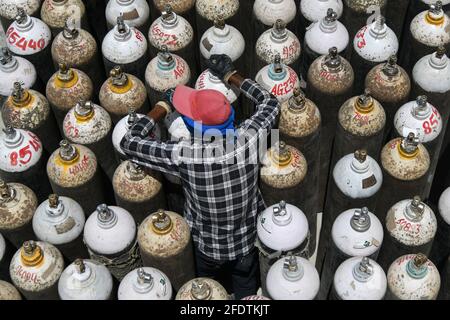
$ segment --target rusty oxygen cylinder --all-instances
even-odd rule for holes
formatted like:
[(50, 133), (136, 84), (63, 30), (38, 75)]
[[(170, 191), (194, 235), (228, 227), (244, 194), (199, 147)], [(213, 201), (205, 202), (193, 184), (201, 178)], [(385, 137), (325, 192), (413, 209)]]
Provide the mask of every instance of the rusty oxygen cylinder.
[(386, 300), (436, 300), (441, 284), (440, 274), (434, 264), (422, 253), (412, 254), (404, 255), (396, 259), (391, 265), (387, 273), (388, 287), (386, 296)]
[[(146, 36), (137, 29), (126, 24), (122, 15), (117, 18), (117, 23), (115, 27), (107, 33), (102, 42), (102, 52), (105, 69), (108, 72), (117, 65), (121, 66), (124, 73), (125, 72), (134, 75), (144, 82), (144, 78), (145, 66), (149, 63), (148, 46)], [(106, 76), (110, 76), (107, 72)]]
[(68, 111), (80, 100), (87, 101), (91, 99), (93, 95), (93, 84), (90, 78), (83, 71), (69, 67), (64, 63), (59, 63), (59, 70), (50, 79), (46, 87), (46, 96), (54, 114), (60, 131), (63, 133), (63, 125), (64, 119)]
[(131, 161), (124, 161), (119, 165), (114, 174), (112, 182), (117, 205), (129, 211), (138, 225), (148, 216), (148, 212), (156, 212), (159, 208), (167, 208), (165, 195), (161, 181), (163, 176), (158, 172), (154, 172), (139, 165)]
[(134, 27), (140, 31), (144, 34), (148, 32), (150, 24), (150, 14), (150, 10), (149, 5), (146, 0), (111, 0), (106, 4), (105, 14), (107, 22), (107, 28), (110, 30), (115, 26), (117, 17), (118, 17), (122, 14), (125, 22), (131, 27)]
[(36, 196), (32, 190), (23, 184), (17, 183), (6, 183), (0, 179), (0, 207), (2, 214), (0, 218), (0, 231), (4, 237), (10, 241), (18, 249), (26, 239), (31, 239), (35, 237), (32, 227), (32, 218), (38, 204)]
[(86, 146), (94, 153), (102, 170), (106, 173), (111, 181), (116, 168), (117, 164), (113, 156), (112, 133), (112, 125), (111, 118), (106, 110), (90, 101), (85, 102), (81, 101), (74, 106), (66, 115), (63, 125), (64, 135), (70, 142)]
[(98, 44), (100, 44), (108, 31), (106, 25), (105, 8), (106, 10), (106, 0), (83, 0), (86, 8), (87, 17), (90, 27), (93, 32), (92, 34), (95, 38)]
[(99, 98), (101, 106), (108, 112), (114, 125), (118, 123), (120, 119), (127, 115), (130, 109), (132, 109), (141, 114), (146, 114), (149, 110), (149, 104), (146, 89), (144, 83), (136, 77), (130, 74), (123, 72), (120, 66), (115, 66), (110, 72), (110, 78), (107, 79), (103, 85), (99, 93)]
[(27, 15), (23, 9), (19, 8), (14, 22), (6, 30), (5, 29), (8, 49), (15, 55), (23, 57), (30, 61), (35, 66), (38, 76), (45, 84), (54, 72), (51, 66), (51, 45), (50, 47), (52, 36), (49, 27), (40, 19)]
[(321, 115), (319, 110), (313, 102), (305, 97), (304, 93), (298, 90), (294, 90), (294, 94), (288, 101), (281, 103), (279, 123), (278, 126), (280, 133), (280, 139), (299, 150), (305, 157), (308, 169), (307, 175), (305, 177), (305, 187), (302, 192), (306, 195), (305, 200), (301, 205), (303, 210), (306, 214), (311, 235), (309, 245), (309, 252), (311, 256), (316, 250), (316, 228), (317, 212), (322, 211), (318, 204), (319, 188), (320, 160), (320, 145)]
[(155, 106), (157, 102), (163, 100), (165, 97), (165, 91), (171, 88), (174, 88), (178, 85), (187, 85), (191, 79), (190, 67), (183, 58), (169, 52), (167, 47), (163, 47), (162, 51), (158, 53), (156, 57), (151, 60), (145, 71), (145, 81), (150, 102), (151, 107)]
[(271, 266), (279, 259), (288, 255), (294, 255), (308, 258), (308, 243), (309, 239), (308, 222), (304, 213), (298, 207), (288, 204), (283, 200), (278, 203), (269, 207), (259, 214), (257, 224), (257, 239), (255, 245), (259, 251), (259, 258), (262, 294), (267, 297), (266, 279), (267, 274)]
[(364, 90), (364, 81), (367, 74), (373, 67), (380, 63), (388, 60), (391, 55), (396, 55), (399, 47), (398, 39), (393, 31), (386, 25), (384, 16), (378, 16), (373, 23), (363, 26), (356, 34), (353, 39), (353, 51), (351, 55), (350, 62), (355, 71), (355, 75), (354, 94), (358, 94)]
[(431, 163), (428, 173), (427, 185), (423, 193), (419, 194), (424, 200), (428, 199), (440, 153), (441, 148), (444, 135), (442, 131), (443, 124), (439, 111), (433, 106), (427, 102), (427, 96), (420, 96), (414, 101), (408, 102), (398, 110), (394, 118), (394, 124), (396, 136), (406, 137), (411, 131), (419, 138), (419, 142), (425, 146), (429, 154)]
[(191, 239), (190, 230), (185, 220), (179, 215), (171, 211), (165, 211), (161, 209), (156, 212), (149, 215), (140, 225), (137, 236), (141, 255), (144, 266), (152, 266), (164, 272), (169, 278), (173, 286), (176, 291), (180, 290), (183, 284), (195, 277), (195, 272), (193, 250)]
[(321, 283), (317, 299), (324, 300), (328, 298), (332, 285), (335, 273), (340, 264), (351, 257), (368, 257), (376, 261), (384, 236), (383, 227), (378, 218), (365, 207), (358, 209), (350, 209), (345, 211), (338, 216), (334, 222), (331, 231), (331, 237), (329, 246), (326, 252), (321, 274)]
[(20, 293), (13, 285), (8, 282), (1, 280), (0, 281), (0, 301), (3, 300), (22, 300)]
[(50, 157), (47, 164), (47, 173), (54, 192), (61, 196), (66, 196), (71, 198), (81, 205), (86, 216), (93, 212), (98, 204), (104, 202), (105, 197), (100, 173), (95, 155), (90, 149), (81, 145), (72, 145), (66, 140), (62, 140), (59, 147)]
[(18, 8), (22, 8), (27, 15), (35, 17), (39, 17), (41, 7), (42, 3), (42, 0), (2, 0), (0, 3), (0, 21), (5, 31), (11, 23), (13, 23), (18, 12), (17, 13)]
[(369, 91), (372, 97), (378, 101), (383, 107), (386, 114), (385, 133), (385, 137), (390, 135), (392, 128), (395, 114), (399, 108), (408, 101), (411, 88), (411, 81), (406, 71), (396, 63), (397, 59), (395, 55), (389, 57), (388, 62), (379, 64), (370, 70), (365, 79), (365, 86)]
[(0, 138), (0, 178), (7, 182), (15, 182), (25, 184), (34, 191), (39, 201), (43, 201), (51, 191), (51, 187), (47, 176), (45, 173), (45, 167), (48, 157), (46, 153), (42, 151), (42, 144), (39, 138), (30, 131), (19, 129), (15, 129), (8, 125), (3, 130), (4, 134)]
[(89, 30), (89, 25), (87, 19), (85, 6), (81, 0), (44, 0), (41, 9), (41, 18), (49, 27), (52, 33), (52, 37), (56, 37), (64, 28), (67, 20), (71, 20), (78, 24), (82, 29)]
[(106, 266), (114, 277), (120, 281), (131, 271), (141, 266), (142, 264), (136, 237), (136, 224), (129, 212), (119, 207), (100, 204), (95, 211), (86, 221), (84, 229), (84, 242), (92, 259)]
[(317, 58), (310, 66), (307, 77), (307, 81), (306, 96), (318, 106), (321, 115), (320, 154), (319, 189), (318, 204), (319, 209), (323, 208), (330, 164), (331, 160), (332, 146), (336, 129), (339, 109), (345, 101), (351, 97), (354, 78), (353, 69), (347, 60), (338, 55), (336, 46), (329, 49), (329, 54)]
[(58, 281), (64, 268), (64, 262), (63, 257), (59, 250), (54, 246), (46, 242), (29, 240), (24, 242), (22, 247), (15, 253), (10, 265), (10, 274), (12, 281), (15, 286), (27, 300), (59, 300), (58, 291)]
[(376, 213), (380, 220), (384, 220), (389, 209), (396, 203), (401, 200), (409, 198), (412, 195), (422, 195), (427, 186), (428, 172), (430, 165), (430, 159), (428, 151), (423, 145), (419, 143), (419, 138), (412, 132), (405, 138), (396, 138), (387, 143), (382, 150), (381, 155), (381, 161), (383, 172), (383, 185), (379, 193), (379, 199), (383, 199), (377, 203)]
[(192, 27), (186, 19), (174, 13), (169, 5), (167, 5), (160, 18), (155, 20), (150, 27), (148, 34), (150, 56), (155, 57), (158, 53), (158, 52), (167, 48), (169, 52), (173, 53), (181, 57), (186, 61), (190, 68), (192, 75), (196, 78), (200, 72), (198, 64), (198, 47), (196, 47), (194, 39), (194, 32)]
[(229, 300), (229, 296), (225, 288), (218, 282), (212, 279), (201, 277), (190, 280), (183, 285), (178, 291), (176, 295), (175, 300)]
[[(93, 83), (94, 91), (98, 92), (105, 78), (105, 73), (97, 44), (93, 36), (88, 32), (82, 29), (78, 29), (67, 22), (63, 31), (58, 34), (53, 41), (51, 49), (52, 57), (54, 65), (58, 67), (60, 63), (64, 63), (68, 67), (80, 70), (87, 74)], [(97, 99), (95, 94), (95, 101)]]
[(437, 226), (437, 230), (435, 238), (430, 255), (430, 259), (442, 272), (445, 262), (450, 255), (450, 187), (448, 187), (440, 196), (438, 203)]
[(47, 242), (58, 248), (66, 259), (71, 262), (78, 258), (86, 258), (89, 256), (82, 240), (83, 229), (85, 224), (85, 215), (83, 210), (79, 204), (71, 198), (65, 197), (60, 197), (55, 194), (50, 194), (47, 200), (41, 203), (35, 212), (32, 222), (34, 232), (38, 240)]
[(422, 253), (427, 255), (430, 253), (437, 228), (437, 221), (434, 213), (429, 206), (422, 202), (420, 196), (414, 196), (413, 199), (402, 200), (393, 205), (387, 213), (385, 223), (385, 239), (377, 260), (384, 270), (387, 270), (393, 261), (400, 256), (410, 253)]
[(321, 270), (324, 256), (329, 240), (333, 223), (338, 215), (349, 208), (358, 208), (367, 207), (370, 212), (376, 213), (375, 208), (379, 192), (383, 182), (383, 178), (381, 169), (377, 162), (367, 154), (366, 150), (356, 150), (353, 154), (349, 154), (340, 159), (336, 164), (331, 172), (327, 190), (327, 196), (323, 213), (318, 252), (316, 260), (316, 265), (319, 271)]

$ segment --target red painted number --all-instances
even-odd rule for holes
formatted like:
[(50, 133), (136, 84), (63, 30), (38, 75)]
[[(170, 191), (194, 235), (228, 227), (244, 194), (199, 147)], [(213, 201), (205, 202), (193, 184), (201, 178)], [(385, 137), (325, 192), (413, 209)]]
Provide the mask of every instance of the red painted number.
[(13, 151), (10, 155), (10, 164), (15, 167), (19, 163), (24, 165), (31, 161), (33, 155), (30, 149), (31, 146), (36, 152), (42, 147), (36, 135), (30, 132), (28, 133), (31, 138), (33, 138), (29, 141), (29, 145), (27, 145), (20, 149), (18, 153)]
[(439, 123), (440, 117), (437, 110), (434, 108), (433, 107), (433, 112), (427, 121), (424, 122), (423, 125), (422, 125), (426, 135), (432, 133), (432, 129), (438, 125)]
[(144, 40), (142, 34), (136, 30), (135, 31), (135, 35), (138, 40), (142, 42)]
[(10, 155), (10, 162), (12, 166), (16, 166), (17, 164), (17, 160), (18, 156), (17, 152), (12, 152)]
[(42, 38), (37, 41), (33, 40), (34, 39), (27, 40), (23, 37), (19, 37), (21, 36), (16, 32), (15, 32), (13, 27), (10, 27), (7, 32), (8, 42), (11, 44), (13, 44), (24, 51), (28, 48), (35, 50), (39, 49), (43, 49), (45, 45), (45, 40)]
[(417, 234), (420, 233), (421, 225), (419, 224), (413, 225), (405, 219), (403, 218), (400, 219), (396, 221), (396, 224), (401, 226), (400, 227), (400, 228), (406, 231), (410, 231)]
[(364, 27), (361, 31), (356, 34), (356, 38), (360, 39), (357, 43), (358, 48), (362, 48), (365, 47), (366, 43), (365, 39), (364, 38), (365, 32), (367, 28), (368, 27)]

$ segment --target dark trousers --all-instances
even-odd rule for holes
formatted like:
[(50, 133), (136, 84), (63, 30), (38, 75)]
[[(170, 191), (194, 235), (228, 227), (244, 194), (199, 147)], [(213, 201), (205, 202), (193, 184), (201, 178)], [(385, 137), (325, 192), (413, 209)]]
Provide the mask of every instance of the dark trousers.
[(255, 295), (259, 285), (259, 263), (257, 250), (253, 249), (252, 253), (232, 261), (217, 261), (205, 255), (195, 248), (195, 253), (198, 277), (207, 277), (215, 280), (221, 283), (226, 288), (228, 293), (234, 292), (234, 297), (237, 301), (246, 296)]

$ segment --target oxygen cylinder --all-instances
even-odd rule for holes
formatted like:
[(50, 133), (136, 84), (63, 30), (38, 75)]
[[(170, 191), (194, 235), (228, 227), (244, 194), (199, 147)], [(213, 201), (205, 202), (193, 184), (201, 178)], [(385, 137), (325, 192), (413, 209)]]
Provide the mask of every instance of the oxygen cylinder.
[(138, 225), (148, 216), (148, 212), (156, 212), (158, 209), (167, 207), (163, 187), (161, 182), (162, 178), (161, 174), (144, 168), (131, 161), (124, 161), (119, 165), (114, 174), (112, 182), (117, 205), (127, 210), (131, 214)]
[(382, 63), (377, 65), (370, 70), (365, 79), (365, 86), (369, 91), (372, 97), (382, 104), (386, 115), (385, 132), (385, 136), (390, 136), (395, 114), (400, 107), (408, 101), (411, 88), (411, 81), (406, 71), (396, 63), (397, 59), (395, 55), (391, 55), (386, 63)]
[(90, 101), (77, 103), (66, 115), (63, 124), (64, 135), (70, 142), (86, 146), (93, 152), (98, 160), (101, 167), (111, 180), (117, 165), (114, 158), (111, 155), (114, 149), (112, 145), (112, 125), (111, 118), (106, 110)]
[(54, 151), (58, 145), (59, 133), (55, 118), (50, 108), (48, 100), (40, 93), (31, 89), (24, 89), (19, 82), (15, 82), (13, 92), (11, 96), (7, 100), (3, 106), (2, 112), (2, 116), (4, 123), (18, 129), (25, 129), (30, 131), (36, 135), (41, 139), (44, 149), (48, 152)]
[(35, 66), (38, 76), (45, 84), (54, 72), (51, 66), (51, 45), (50, 47), (52, 36), (49, 27), (40, 19), (27, 15), (22, 8), (17, 8), (17, 15), (14, 22), (10, 25), (6, 31), (6, 36), (8, 49), (15, 55), (23, 57), (30, 61)]
[(282, 200), (280, 203), (269, 207), (259, 214), (257, 224), (257, 234), (258, 236), (256, 244), (259, 250), (260, 271), (262, 292), (265, 296), (267, 295), (266, 280), (269, 269), (279, 258), (289, 255), (296, 255), (308, 258), (308, 241), (309, 239), (308, 222), (304, 213), (298, 208)]
[(22, 298), (19, 292), (13, 285), (8, 282), (0, 280), (0, 300), (22, 300)]
[(114, 296), (113, 291), (113, 280), (110, 272), (107, 267), (94, 260), (90, 260), (76, 259), (73, 263), (68, 266), (62, 273), (58, 283), (58, 292), (61, 300), (109, 300)]
[(446, 260), (450, 255), (450, 187), (448, 187), (440, 196), (438, 204), (437, 227), (437, 231), (430, 255), (430, 259), (441, 271)]
[(356, 150), (353, 154), (349, 154), (340, 159), (336, 164), (330, 176), (330, 180), (328, 184), (327, 196), (323, 213), (318, 252), (316, 260), (316, 266), (319, 271), (321, 270), (326, 249), (328, 245), (333, 223), (339, 214), (349, 208), (358, 208), (367, 207), (371, 212), (378, 213), (374, 210), (376, 205), (379, 191), (383, 182), (383, 178), (381, 169), (377, 162), (367, 154), (366, 150)]
[(123, 72), (120, 66), (115, 66), (110, 72), (110, 76), (103, 85), (99, 93), (99, 98), (101, 106), (108, 112), (114, 125), (118, 123), (120, 119), (127, 115), (129, 110), (132, 109), (140, 113), (147, 113), (149, 110), (149, 104), (146, 89), (144, 83), (135, 76)]
[(332, 146), (336, 130), (339, 109), (345, 101), (351, 97), (354, 78), (353, 69), (347, 60), (338, 55), (337, 47), (329, 48), (329, 54), (317, 58), (311, 65), (308, 72), (307, 81), (306, 96), (316, 104), (321, 114), (321, 120), (322, 126), (320, 136), (320, 159), (319, 188), (318, 205), (319, 209), (323, 208), (327, 186), (327, 182), (331, 157)]
[(378, 258), (379, 263), (386, 271), (390, 265), (397, 257), (410, 253), (422, 253), (427, 255), (430, 253), (432, 245), (437, 228), (437, 220), (431, 208), (421, 201), (420, 196), (414, 196), (414, 198), (400, 201), (393, 205), (387, 213), (385, 224), (386, 236)]
[(130, 272), (122, 279), (118, 291), (118, 300), (171, 300), (172, 296), (172, 287), (169, 278), (162, 272), (157, 269), (149, 267), (141, 267)]
[(206, 278), (196, 278), (186, 282), (178, 291), (175, 300), (229, 300), (228, 294), (223, 286), (218, 282), (212, 279)]
[(5, 31), (14, 20), (18, 12), (18, 8), (22, 8), (25, 12), (27, 14), (35, 17), (39, 16), (42, 0), (2, 0), (0, 4), (0, 21)]
[(256, 75), (255, 80), (263, 87), (276, 97), (281, 103), (288, 100), (293, 94), (293, 89), (300, 89), (300, 80), (295, 71), (281, 62), (281, 56), (276, 53), (273, 63), (262, 68)]
[(160, 18), (156, 19), (152, 24), (148, 33), (148, 35), (150, 46), (150, 53), (152, 57), (155, 57), (159, 51), (163, 50), (167, 47), (168, 51), (176, 54), (184, 59), (190, 67), (191, 72), (194, 77), (197, 77), (198, 73), (197, 60), (197, 51), (194, 44), (194, 32), (192, 27), (187, 20), (173, 12), (171, 6), (167, 5)]
[(0, 105), (3, 106), (3, 104), (13, 91), (13, 87), (14, 82), (20, 82), (25, 89), (33, 89), (39, 92), (43, 87), (42, 82), (37, 78), (37, 74), (34, 66), (27, 59), (12, 55), (10, 51), (5, 47), (1, 47), (2, 54), (0, 57), (0, 78), (3, 80), (0, 84)]
[(59, 63), (59, 70), (50, 79), (46, 87), (46, 96), (54, 114), (58, 125), (62, 133), (63, 131), (63, 125), (64, 119), (68, 111), (80, 101), (89, 101), (93, 96), (93, 84), (91, 80), (87, 75), (87, 74), (80, 70), (68, 67), (65, 63)]
[(148, 32), (150, 24), (150, 8), (148, 3), (144, 0), (111, 0), (107, 2), (105, 14), (106, 16), (107, 26), (108, 30), (112, 29), (116, 24), (117, 18), (121, 15), (123, 15), (124, 20), (130, 27), (134, 27), (139, 30), (142, 34), (146, 34)]
[(32, 220), (33, 230), (38, 240), (47, 242), (57, 247), (68, 261), (74, 261), (77, 257), (84, 258), (88, 257), (87, 251), (82, 241), (82, 234), (85, 222), (85, 215), (83, 210), (79, 204), (71, 198), (65, 197), (60, 197), (55, 194), (50, 194), (47, 200), (41, 203), (36, 210)]
[(218, 91), (222, 93), (226, 97), (228, 101), (232, 104), (239, 98), (240, 92), (236, 87), (229, 85), (223, 82), (223, 81), (213, 74), (207, 69), (201, 73), (197, 80), (195, 84), (195, 89), (198, 90), (210, 89)]
[(375, 66), (380, 63), (388, 60), (391, 55), (396, 55), (399, 47), (399, 43), (396, 34), (385, 23), (385, 18), (381, 15), (376, 18), (375, 21), (362, 27), (356, 34), (353, 40), (353, 52), (351, 56), (350, 62), (354, 69), (358, 71), (355, 75), (354, 93), (357, 94), (364, 90), (364, 80), (368, 72)]
[(376, 212), (381, 221), (383, 220), (390, 207), (399, 201), (411, 197), (411, 195), (422, 195), (427, 185), (428, 173), (430, 165), (430, 158), (427, 150), (419, 141), (418, 137), (413, 133), (409, 133), (406, 138), (397, 138), (392, 140), (385, 145), (381, 153), (381, 162), (383, 170), (383, 185), (379, 194), (379, 198), (384, 200), (378, 202), (376, 208)]
[(0, 206), (2, 213), (0, 217), (0, 233), (13, 244), (17, 249), (21, 246), (25, 240), (34, 238), (34, 234), (32, 228), (32, 218), (38, 204), (36, 196), (32, 190), (23, 184), (15, 183), (6, 183), (0, 179)]
[(420, 196), (424, 199), (428, 199), (436, 168), (438, 162), (444, 134), (442, 132), (443, 123), (439, 111), (433, 106), (427, 102), (427, 96), (420, 96), (414, 101), (408, 102), (398, 110), (394, 118), (394, 125), (397, 136), (406, 137), (411, 131), (419, 138), (419, 142), (425, 146), (429, 154), (431, 162), (428, 174), (427, 185), (424, 191)]
[(66, 24), (64, 30), (57, 35), (53, 41), (51, 49), (52, 57), (54, 65), (58, 66), (61, 63), (65, 63), (68, 67), (80, 70), (87, 74), (93, 83), (95, 92), (99, 91), (103, 82), (105, 79), (103, 65), (99, 55), (97, 43), (92, 35), (88, 32), (82, 29), (78, 29), (71, 25)]
[(280, 259), (272, 265), (267, 275), (267, 279), (266, 284), (269, 296), (272, 300), (314, 300), (318, 293), (320, 282), (319, 275), (313, 264), (307, 260), (303, 258), (291, 255)]
[(391, 265), (387, 273), (388, 287), (386, 298), (388, 300), (435, 300), (438, 294), (441, 282), (439, 272), (433, 263), (423, 254), (419, 253), (420, 254), (410, 254), (402, 256), (395, 260)]
[(107, 33), (102, 42), (102, 52), (104, 65), (107, 72), (117, 65), (122, 67), (123, 72), (134, 75), (142, 81), (144, 81), (144, 75), (145, 67), (149, 61), (147, 50), (148, 47), (147, 40), (144, 34), (137, 29), (126, 24), (122, 15), (117, 18), (117, 23), (115, 27)]
[(30, 240), (24, 242), (22, 247), (15, 253), (10, 265), (10, 274), (13, 284), (27, 300), (58, 300), (58, 281), (64, 269), (64, 260), (59, 250), (54, 246), (48, 243), (39, 241), (34, 241)]
[(69, 197), (81, 205), (86, 215), (94, 211), (97, 205), (104, 201), (104, 192), (102, 189), (102, 182), (95, 154), (89, 149), (81, 145), (72, 145), (66, 139), (60, 142), (60, 148), (55, 151), (50, 157), (47, 164), (47, 173), (53, 190), (57, 195)]
[(15, 129), (11, 126), (7, 125), (1, 138), (0, 147), (0, 178), (7, 182), (16, 182), (25, 184), (34, 191), (39, 201), (43, 201), (51, 190), (48, 178), (45, 173), (45, 168), (47, 157), (43, 152), (42, 148), (42, 144), (38, 137), (30, 131), (19, 129)]
[(348, 56), (349, 38), (349, 34), (346, 28), (342, 23), (338, 21), (338, 15), (334, 10), (330, 8), (325, 16), (318, 21), (311, 24), (307, 29), (305, 35), (305, 42), (304, 46), (305, 50), (303, 57), (302, 68), (302, 74), (306, 74), (312, 62), (320, 56), (328, 53), (330, 47), (336, 47), (338, 52), (343, 56)]
[(129, 212), (119, 207), (100, 204), (92, 215), (87, 220), (84, 229), (84, 241), (89, 252), (90, 258), (106, 266), (114, 277), (120, 281), (132, 270), (141, 266), (142, 264), (136, 239), (136, 224)]
[(44, 0), (41, 9), (41, 18), (49, 27), (52, 33), (52, 37), (56, 37), (58, 33), (64, 29), (65, 24), (68, 19), (71, 20), (80, 27), (87, 30), (89, 29), (89, 25), (87, 19), (85, 6), (81, 0)]
[(191, 77), (191, 72), (189, 66), (184, 59), (175, 54), (171, 54), (166, 47), (163, 47), (162, 51), (158, 53), (156, 57), (151, 60), (145, 71), (145, 81), (150, 102), (150, 106), (154, 106), (159, 101), (163, 100), (165, 96), (165, 91), (171, 88), (174, 88), (178, 85), (187, 85)]
[(349, 209), (340, 214), (334, 221), (331, 231), (331, 240), (325, 256), (321, 274), (321, 282), (318, 299), (327, 299), (333, 282), (333, 278), (336, 271), (340, 264), (350, 257), (369, 257), (376, 261), (383, 239), (383, 227), (379, 219), (365, 207), (359, 209)]
[(179, 215), (173, 212), (160, 209), (156, 212), (148, 216), (141, 224), (138, 231), (138, 241), (144, 266), (152, 266), (160, 270), (169, 277), (173, 286), (176, 291), (180, 290), (182, 285), (195, 277), (194, 262), (191, 239), (190, 230), (185, 220)]
[(344, 261), (337, 269), (334, 276), (333, 285), (330, 295), (330, 300), (383, 300), (387, 289), (387, 279), (384, 270), (372, 259), (365, 257), (353, 257)]

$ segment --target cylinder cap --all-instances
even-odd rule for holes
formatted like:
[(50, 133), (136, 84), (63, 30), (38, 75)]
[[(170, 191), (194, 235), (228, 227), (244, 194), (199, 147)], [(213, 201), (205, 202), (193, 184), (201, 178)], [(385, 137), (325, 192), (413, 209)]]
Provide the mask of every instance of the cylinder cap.
[(374, 270), (373, 271), (373, 266), (370, 262), (369, 258), (365, 257), (363, 257), (361, 261), (353, 267), (353, 275), (356, 280), (360, 282), (366, 282), (372, 277)]
[(23, 264), (30, 267), (34, 267), (37, 266), (43, 262), (43, 258), (44, 258), (42, 250), (34, 241), (30, 240), (31, 241), (25, 241), (22, 247), (21, 252), (21, 260)]
[(410, 132), (407, 137), (405, 137), (399, 145), (399, 147), (398, 147), (400, 155), (406, 158), (412, 158), (416, 156), (418, 154), (419, 150), (418, 146), (419, 144), (419, 138), (414, 135), (414, 133)]
[(113, 227), (117, 222), (118, 218), (114, 211), (109, 208), (106, 204), (101, 204), (96, 207), (97, 214), (97, 219), (99, 226), (105, 229), (108, 229)]
[(427, 273), (428, 270), (427, 265), (428, 260), (427, 256), (421, 253), (418, 253), (414, 258), (409, 261), (406, 267), (407, 274), (413, 278), (416, 279), (420, 279), (424, 278)]
[(366, 88), (363, 94), (359, 96), (356, 100), (355, 105), (355, 109), (361, 113), (368, 113), (372, 111), (374, 107), (374, 104), (372, 96), (371, 98), (370, 89)]
[(65, 139), (60, 142), (60, 144), (59, 155), (62, 160), (66, 162), (74, 162), (78, 159), (79, 155), (77, 149), (66, 140)]
[(69, 23), (70, 18), (68, 18), (65, 23), (65, 25), (62, 34), (64, 38), (69, 39), (73, 39), (77, 37), (78, 37), (79, 33), (78, 29), (72, 24)]
[(284, 141), (279, 141), (275, 144), (274, 148), (271, 149), (270, 154), (270, 155), (272, 159), (278, 166), (283, 167), (288, 165), (291, 163), (292, 157), (291, 151), (288, 149)]
[(197, 279), (193, 280), (192, 285), (190, 292), (191, 292), (191, 296), (196, 300), (208, 300), (211, 298), (212, 292), (210, 285), (207, 282), (200, 279)]
[(337, 47), (331, 47), (327, 56), (325, 57), (324, 62), (327, 67), (331, 69), (337, 69), (341, 67), (342, 66), (341, 59), (341, 58), (338, 53)]
[(367, 207), (363, 207), (363, 208), (355, 210), (352, 218), (350, 222), (350, 224), (353, 229), (358, 232), (363, 232), (367, 231), (370, 227), (371, 226), (371, 222), (369, 214), (369, 211)]
[(409, 205), (405, 207), (405, 211), (404, 213), (408, 220), (415, 222), (422, 220), (425, 209), (425, 205), (421, 200), (420, 196), (415, 195), (411, 201)]
[(167, 215), (163, 209), (159, 209), (152, 217), (152, 222), (151, 226), (153, 231), (157, 234), (162, 235), (169, 233), (172, 229), (173, 228), (173, 224), (171, 218)]
[(395, 55), (391, 55), (388, 60), (384, 65), (382, 69), (383, 73), (387, 76), (389, 77), (393, 77), (399, 74), (400, 71), (397, 64), (397, 58)]
[(2, 203), (7, 202), (8, 202), (13, 199), (14, 199), (15, 195), (15, 191), (13, 187), (12, 189), (4, 180), (0, 179), (0, 200)]
[(302, 266), (298, 264), (297, 259), (295, 256), (291, 255), (285, 259), (283, 266), (283, 275), (287, 281), (296, 281), (300, 280), (303, 276), (304, 274), (304, 270)]

